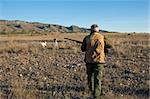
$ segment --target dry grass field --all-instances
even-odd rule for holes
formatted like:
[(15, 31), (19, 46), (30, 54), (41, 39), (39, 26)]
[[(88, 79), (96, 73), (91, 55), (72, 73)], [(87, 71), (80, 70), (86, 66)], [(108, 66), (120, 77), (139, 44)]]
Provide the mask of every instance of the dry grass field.
[[(0, 99), (91, 99), (91, 95), (88, 92), (87, 84), (86, 79), (86, 70), (84, 61), (84, 53), (80, 49), (80, 45), (75, 42), (62, 39), (66, 37), (74, 39), (81, 41), (87, 34), (83, 33), (75, 33), (77, 34), (69, 33), (54, 33), (50, 35), (1, 35), (0, 38)], [(150, 44), (150, 34), (140, 34), (136, 33), (132, 34), (120, 33), (106, 33), (105, 36), (111, 41), (113, 45), (113, 49), (109, 49), (109, 53), (106, 56), (106, 61), (103, 80), (102, 81), (102, 99), (149, 99), (150, 79), (149, 73), (150, 67), (149, 68)], [(45, 48), (42, 47), (39, 40), (53, 40), (54, 38), (58, 38), (59, 49), (57, 50), (53, 49), (53, 42), (49, 42)]]

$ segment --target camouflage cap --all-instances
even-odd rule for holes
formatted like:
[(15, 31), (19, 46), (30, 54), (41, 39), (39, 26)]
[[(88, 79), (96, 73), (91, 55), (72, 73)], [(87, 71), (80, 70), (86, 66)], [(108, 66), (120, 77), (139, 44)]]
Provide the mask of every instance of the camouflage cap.
[(93, 24), (91, 27), (91, 31), (94, 32), (99, 32), (99, 30), (100, 30), (98, 25), (97, 24)]

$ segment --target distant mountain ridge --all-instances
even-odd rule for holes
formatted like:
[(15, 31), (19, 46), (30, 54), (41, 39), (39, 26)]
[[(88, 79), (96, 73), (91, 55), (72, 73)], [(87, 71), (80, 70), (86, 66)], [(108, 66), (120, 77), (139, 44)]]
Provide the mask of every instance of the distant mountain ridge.
[[(31, 22), (16, 20), (11, 21), (7, 20), (0, 20), (0, 34), (5, 34), (12, 33), (19, 34), (34, 33), (32, 34), (41, 33), (51, 33), (55, 32), (64, 33), (89, 33), (90, 31), (90, 29), (78, 27), (78, 26), (73, 25), (69, 27), (64, 26), (60, 25), (52, 24), (46, 24), (38, 22)], [(107, 32), (109, 31), (100, 30), (103, 32)]]

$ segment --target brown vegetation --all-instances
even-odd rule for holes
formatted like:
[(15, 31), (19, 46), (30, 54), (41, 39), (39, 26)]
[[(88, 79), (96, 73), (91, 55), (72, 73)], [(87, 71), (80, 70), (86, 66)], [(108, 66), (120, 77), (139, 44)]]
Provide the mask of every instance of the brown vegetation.
[[(82, 41), (83, 37), (87, 34), (58, 34), (60, 35), (52, 34), (54, 35), (40, 36), (28, 36), (24, 35), (12, 36), (1, 36), (0, 39), (0, 98), (3, 99), (9, 98), (8, 99), (14, 98), (17, 99), (76, 99), (90, 99), (91, 95), (87, 93), (86, 74), (86, 70), (84, 60), (84, 54), (80, 50), (80, 44), (73, 42), (68, 41), (64, 41), (64, 37), (75, 39)], [(110, 49), (108, 54), (106, 56), (106, 61), (104, 75), (103, 80), (103, 84), (102, 99), (149, 99), (149, 82), (150, 84), (149, 75), (149, 55), (150, 45), (149, 34), (130, 34), (132, 35), (124, 34), (111, 33), (109, 34), (104, 34), (112, 43), (115, 49)], [(30, 41), (33, 40), (45, 40), (49, 39), (53, 40), (53, 38), (57, 38), (63, 42), (59, 42), (59, 50), (53, 50), (52, 42), (48, 42), (48, 46), (46, 48), (42, 48), (39, 41)], [(16, 40), (23, 40), (22, 42), (14, 41)]]

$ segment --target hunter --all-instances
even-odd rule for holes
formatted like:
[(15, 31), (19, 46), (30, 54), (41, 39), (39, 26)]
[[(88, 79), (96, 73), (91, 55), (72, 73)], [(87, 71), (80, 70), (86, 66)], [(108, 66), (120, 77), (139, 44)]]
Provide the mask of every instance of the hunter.
[(84, 51), (85, 53), (85, 58), (84, 60), (86, 64), (87, 72), (88, 82), (88, 86), (90, 90), (90, 91), (94, 97), (94, 99), (100, 99), (101, 93), (101, 82), (103, 75), (103, 71), (105, 60), (104, 61), (105, 57), (104, 48), (105, 45), (104, 36), (98, 32), (101, 30), (99, 29), (98, 25), (94, 24), (91, 26), (91, 31), (90, 35), (87, 35), (84, 39), (82, 43), (81, 49), (83, 53)]

